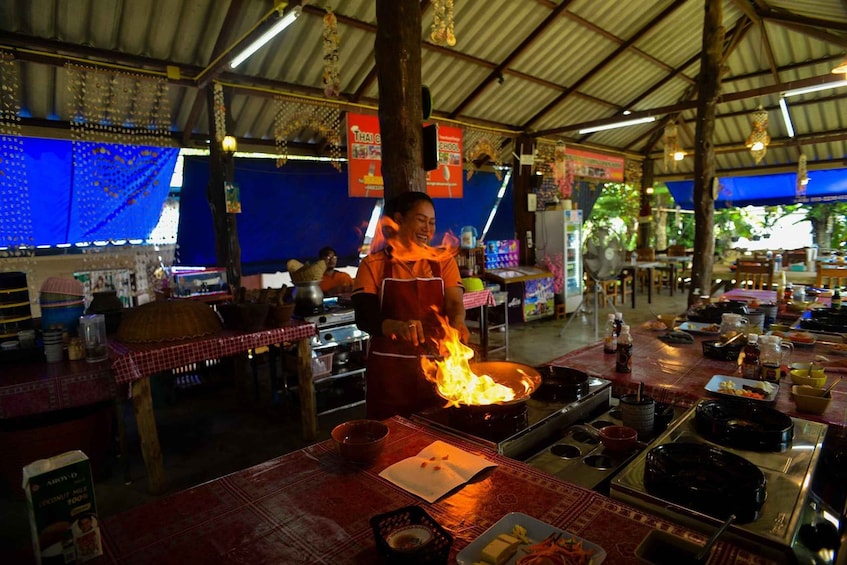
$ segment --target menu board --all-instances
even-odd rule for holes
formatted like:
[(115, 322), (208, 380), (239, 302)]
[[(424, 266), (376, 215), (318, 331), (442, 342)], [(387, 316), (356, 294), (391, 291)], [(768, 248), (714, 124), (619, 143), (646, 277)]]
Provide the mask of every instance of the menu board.
[[(348, 176), (348, 196), (353, 197), (365, 197), (384, 198), (384, 187), (381, 166), (381, 155), (382, 147), (378, 116), (347, 113)], [(439, 125), (437, 131), (437, 169), (427, 172), (427, 194), (433, 198), (463, 198), (462, 151), (462, 128)]]

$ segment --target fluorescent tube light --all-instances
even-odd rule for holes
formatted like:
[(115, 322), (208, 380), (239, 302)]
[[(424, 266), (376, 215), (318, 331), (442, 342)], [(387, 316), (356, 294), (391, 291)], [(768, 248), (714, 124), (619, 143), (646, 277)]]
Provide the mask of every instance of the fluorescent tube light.
[(578, 134), (586, 134), (601, 131), (646, 123), (653, 122), (657, 119), (651, 116), (637, 119), (629, 120), (602, 125), (590, 127), (578, 130)]
[(819, 85), (795, 89), (784, 92), (781, 96), (785, 97), (796, 96), (816, 92), (818, 91), (847, 86), (847, 80), (841, 80), (828, 83), (824, 83)]
[(795, 132), (793, 126), (785, 99), (782, 96), (779, 100), (779, 104), (781, 111), (783, 120), (788, 133), (789, 137), (793, 138), (795, 136)]
[(270, 28), (239, 53), (230, 63), (230, 67), (234, 69), (292, 23), (301, 15), (302, 8), (298, 5), (285, 15)]

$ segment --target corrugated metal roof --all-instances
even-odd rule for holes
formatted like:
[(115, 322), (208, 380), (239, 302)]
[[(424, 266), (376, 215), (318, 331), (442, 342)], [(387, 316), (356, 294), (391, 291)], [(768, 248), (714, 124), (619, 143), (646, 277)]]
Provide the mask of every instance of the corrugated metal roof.
[[(669, 178), (662, 164), (661, 132), (667, 119), (678, 119), (682, 144), (693, 146), (704, 7), (702, 0), (571, 0), (555, 19), (548, 16), (562, 4), (557, 0), (455, 0), (456, 47), (441, 47), (430, 42), (434, 0), (422, 2), (422, 80), (433, 92), (435, 118), (450, 116), (471, 125), (484, 125), (517, 133), (526, 126), (528, 134), (583, 143), (593, 148), (655, 158), (657, 179)], [(0, 47), (18, 59), (20, 103), (27, 126), (58, 125), (57, 135), (67, 136), (69, 84), (64, 64), (114, 65), (164, 76), (168, 65), (180, 67), (181, 80), (171, 82), (169, 98), (173, 129), (180, 140), (208, 133), (202, 71), (214, 63), (217, 49), (228, 49), (274, 9), (274, 0), (33, 0), (0, 3)], [(726, 59), (714, 138), (719, 174), (792, 170), (802, 150), (811, 167), (843, 167), (847, 146), (843, 109), (846, 91), (830, 90), (787, 99), (796, 136), (790, 139), (777, 106), (782, 92), (795, 86), (828, 80), (830, 70), (847, 52), (847, 8), (842, 0), (756, 0), (749, 15), (732, 0), (722, 1), (724, 30), (747, 30)], [(374, 1), (318, 0), (305, 4), (299, 20), (234, 71), (206, 72), (237, 88), (231, 94), (229, 108), (235, 134), (245, 140), (272, 142), (277, 108), (274, 93), (321, 99), (323, 71), (322, 18), (326, 6), (335, 9), (339, 21), (341, 98), (337, 101), (344, 110), (371, 111), (376, 108), (379, 86), (375, 76), (373, 51), (377, 21)], [(771, 146), (764, 161), (756, 166), (743, 144), (750, 130), (750, 113), (760, 102), (769, 111)], [(621, 116), (624, 110), (657, 115), (657, 122), (582, 136), (576, 130), (584, 125)], [(321, 148), (323, 139), (308, 127), (292, 133), (289, 141)], [(693, 161), (690, 157), (677, 164), (676, 176), (692, 175)], [(491, 80), (492, 71), (502, 65), (502, 81)]]

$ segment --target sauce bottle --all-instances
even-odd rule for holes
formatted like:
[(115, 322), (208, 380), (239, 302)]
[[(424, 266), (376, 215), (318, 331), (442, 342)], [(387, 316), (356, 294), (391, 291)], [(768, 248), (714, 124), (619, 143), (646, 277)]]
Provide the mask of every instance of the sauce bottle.
[(614, 312), (615, 334), (617, 336), (619, 336), (621, 332), (623, 323), (622, 312)]
[(625, 324), (621, 327), (621, 332), (617, 339), (616, 364), (616, 371), (623, 373), (631, 373), (632, 365), (632, 357), (633, 343), (629, 325)]
[(617, 351), (617, 338), (616, 331), (615, 316), (612, 312), (607, 315), (607, 321), (604, 336), (604, 354), (615, 354)]
[(840, 293), (838, 288), (836, 288), (832, 296), (831, 301), (831, 309), (838, 309), (841, 307), (842, 301)]
[(760, 363), (760, 353), (758, 343), (758, 335), (752, 333), (747, 335), (747, 343), (744, 349), (744, 356), (742, 362), (742, 377), (748, 379), (757, 380), (761, 380)]

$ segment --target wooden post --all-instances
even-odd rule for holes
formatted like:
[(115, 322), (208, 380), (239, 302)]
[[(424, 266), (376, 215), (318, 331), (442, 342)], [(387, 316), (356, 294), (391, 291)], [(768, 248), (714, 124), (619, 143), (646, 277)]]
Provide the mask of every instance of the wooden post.
[(215, 106), (213, 85), (209, 84), (206, 88), (210, 144), (210, 175), (207, 187), (207, 198), (212, 213), (217, 265), (227, 268), (227, 281), (231, 288), (237, 289), (240, 285), (241, 273), (241, 255), (237, 227), (236, 215), (227, 213), (226, 206), (225, 182), (232, 182), (234, 178), (234, 165), (232, 155), (225, 155), (216, 139), (217, 135), (214, 111)]
[(148, 478), (148, 491), (153, 494), (160, 494), (166, 490), (166, 482), (163, 465), (163, 461), (152, 402), (150, 377), (145, 377), (132, 382), (132, 398), (140, 444)]
[(317, 425), (316, 404), (311, 361), (311, 356), (312, 350), (309, 338), (298, 340), (298, 381), (300, 404), (302, 431), (304, 440), (309, 441), (315, 441), (317, 433)]
[(421, 72), (421, 13), (419, 0), (376, 0), (377, 28), (375, 42), (375, 58), (379, 88), (379, 116), (382, 151), (382, 171), (386, 201), (403, 192), (415, 191), (426, 192), (426, 176), (423, 167), (423, 154)]
[(647, 157), (642, 162), (642, 170), (640, 192), (640, 200), (639, 225), (637, 243), (637, 248), (646, 248), (650, 246), (650, 242), (651, 228), (653, 224), (651, 201), (651, 195), (647, 193), (648, 188), (652, 188), (654, 183), (654, 159)]
[(695, 227), (694, 253), (692, 265), (692, 280), (689, 288), (688, 303), (693, 304), (698, 298), (693, 291), (697, 288), (702, 289), (711, 289), (714, 256), (714, 209), (715, 191), (712, 186), (716, 183), (715, 166), (714, 135), (716, 108), (720, 92), (722, 53), (725, 31), (721, 25), (722, 19), (722, 0), (705, 0), (705, 6), (700, 73), (698, 84), (698, 116), (695, 135), (694, 199)]
[[(533, 175), (531, 165), (520, 165), (520, 154), (514, 164), (515, 175), (513, 181), (514, 221), (517, 239), (521, 242), (520, 247), (520, 265), (535, 265), (535, 247), (529, 248), (527, 237), (528, 232), (533, 234), (533, 242), (538, 241), (535, 232), (535, 213), (528, 210), (528, 196), (533, 190)], [(521, 154), (533, 154), (535, 146), (534, 140), (522, 135), (517, 141), (516, 146)]]

